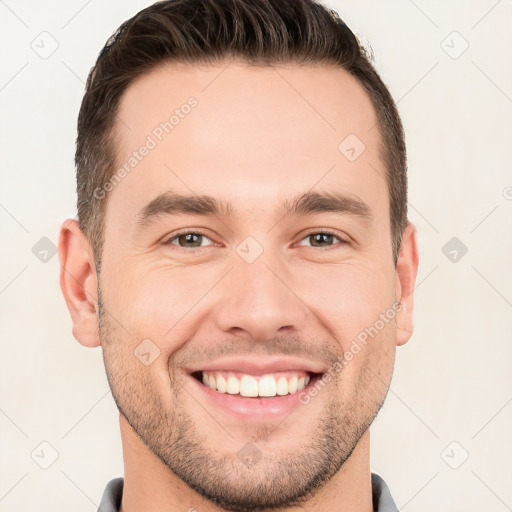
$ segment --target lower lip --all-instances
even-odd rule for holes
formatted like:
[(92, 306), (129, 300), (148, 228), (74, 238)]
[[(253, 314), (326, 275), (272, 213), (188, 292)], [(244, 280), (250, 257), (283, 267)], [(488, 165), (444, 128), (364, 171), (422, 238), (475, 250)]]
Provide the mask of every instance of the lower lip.
[(303, 390), (288, 395), (271, 397), (244, 397), (240, 395), (233, 395), (226, 393), (221, 393), (203, 384), (191, 375), (189, 375), (193, 385), (197, 387), (199, 392), (203, 394), (211, 402), (216, 406), (221, 408), (229, 412), (239, 419), (247, 421), (253, 420), (272, 419), (288, 414), (296, 408), (302, 405), (298, 398), (308, 392), (308, 388), (315, 382), (318, 376), (314, 377)]

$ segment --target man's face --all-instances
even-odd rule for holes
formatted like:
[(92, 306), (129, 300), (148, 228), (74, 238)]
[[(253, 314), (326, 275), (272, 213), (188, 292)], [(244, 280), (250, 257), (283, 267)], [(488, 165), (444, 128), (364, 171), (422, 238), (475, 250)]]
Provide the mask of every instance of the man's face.
[[(119, 169), (144, 144), (150, 149), (110, 193), (105, 217), (105, 240), (101, 268), (101, 339), (108, 378), (125, 427), (131, 426), (148, 448), (188, 485), (226, 509), (236, 510), (287, 505), (306, 497), (340, 469), (381, 407), (391, 379), (397, 335), (396, 320), (375, 323), (390, 311), (400, 291), (391, 248), (389, 201), (384, 166), (379, 157), (379, 138), (376, 115), (365, 90), (345, 71), (332, 67), (256, 67), (226, 62), (213, 66), (166, 66), (152, 71), (131, 84), (121, 102), (117, 125)], [(210, 198), (230, 205), (230, 211), (214, 215), (185, 210), (171, 211), (170, 194)], [(292, 210), (293, 201), (307, 193), (344, 196), (340, 210), (324, 211), (325, 200), (309, 201), (301, 211)], [(353, 343), (362, 331), (373, 326), (374, 331), (356, 354)], [(274, 397), (242, 396), (236, 393), (238, 384), (246, 395), (261, 389)], [(220, 390), (202, 384), (204, 370)], [(306, 375), (311, 380), (301, 392), (293, 392)], [(161, 127), (175, 113), (173, 129)], [(331, 372), (331, 380), (319, 382), (326, 372)], [(343, 359), (352, 350), (352, 360)]]

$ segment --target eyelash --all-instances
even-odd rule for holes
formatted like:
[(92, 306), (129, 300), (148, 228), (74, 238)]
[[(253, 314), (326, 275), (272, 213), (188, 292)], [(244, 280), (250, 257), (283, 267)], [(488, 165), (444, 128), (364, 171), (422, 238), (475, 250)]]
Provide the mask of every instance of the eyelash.
[[(205, 247), (189, 248), (181, 247), (176, 244), (172, 244), (171, 242), (176, 239), (183, 235), (192, 234), (201, 235), (209, 239), (210, 239), (207, 234), (199, 230), (192, 230), (188, 231), (182, 231), (175, 234), (162, 244), (165, 245), (174, 245), (177, 249), (181, 249), (185, 251), (192, 251), (192, 250), (196, 253), (201, 253), (205, 250), (211, 246)], [(336, 233), (328, 229), (323, 230), (314, 230), (309, 232), (302, 237), (299, 241), (300, 242), (313, 235), (318, 234), (332, 235), (340, 241), (339, 246), (344, 245), (350, 245), (350, 242), (342, 238)], [(336, 248), (336, 246), (330, 246), (332, 247), (320, 248), (316, 248), (322, 251), (329, 250)]]

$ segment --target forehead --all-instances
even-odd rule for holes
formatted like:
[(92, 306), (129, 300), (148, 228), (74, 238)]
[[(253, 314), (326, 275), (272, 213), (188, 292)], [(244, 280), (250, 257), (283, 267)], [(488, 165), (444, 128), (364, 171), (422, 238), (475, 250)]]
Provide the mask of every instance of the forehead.
[(141, 76), (130, 85), (121, 99), (115, 131), (117, 140), (117, 169), (125, 168), (124, 176), (110, 193), (109, 204), (124, 203), (134, 214), (149, 201), (165, 191), (212, 195), (237, 204), (237, 211), (245, 209), (269, 211), (286, 195), (291, 197), (315, 189), (335, 189), (366, 200), (384, 212), (388, 211), (384, 168), (379, 156), (379, 136), (375, 111), (366, 92), (351, 75), (339, 67), (319, 65), (252, 66), (246, 63), (224, 61), (213, 65), (199, 65), (167, 63)]

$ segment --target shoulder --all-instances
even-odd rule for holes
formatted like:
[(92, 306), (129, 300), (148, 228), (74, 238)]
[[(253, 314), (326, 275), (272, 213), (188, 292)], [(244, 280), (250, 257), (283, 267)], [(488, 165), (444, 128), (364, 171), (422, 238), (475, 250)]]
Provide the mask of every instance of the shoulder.
[(371, 477), (372, 483), (372, 487), (373, 507), (375, 512), (398, 512), (398, 510), (387, 485), (383, 479), (378, 475), (372, 472)]
[(120, 507), (121, 501), (124, 482), (124, 477), (118, 477), (110, 480), (105, 488), (98, 510), (98, 512), (118, 512)]

